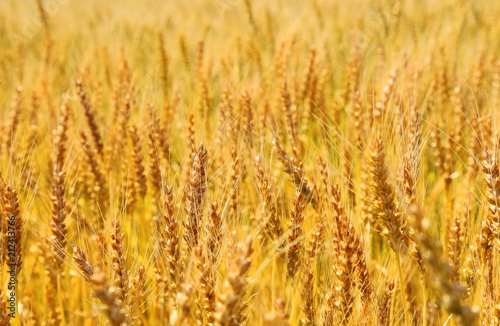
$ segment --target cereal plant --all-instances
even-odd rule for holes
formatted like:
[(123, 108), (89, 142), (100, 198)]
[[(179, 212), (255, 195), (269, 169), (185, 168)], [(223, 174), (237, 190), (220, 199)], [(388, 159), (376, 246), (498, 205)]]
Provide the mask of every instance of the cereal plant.
[(0, 325), (116, 325), (214, 325), (221, 326), (404, 325), (500, 325), (500, 175), (499, 171), (500, 73), (500, 2), (479, 0), (334, 0), (288, 1), (241, 0), (143, 1), (0, 0), (0, 319)]

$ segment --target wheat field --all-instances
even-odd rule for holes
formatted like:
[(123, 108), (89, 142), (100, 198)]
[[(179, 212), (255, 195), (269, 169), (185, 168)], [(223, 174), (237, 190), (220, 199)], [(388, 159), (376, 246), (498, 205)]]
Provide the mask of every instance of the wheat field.
[(0, 325), (276, 325), (500, 325), (500, 176), (498, 167), (500, 84), (500, 1), (424, 0), (283, 1), (245, 0), (142, 1), (0, 0)]

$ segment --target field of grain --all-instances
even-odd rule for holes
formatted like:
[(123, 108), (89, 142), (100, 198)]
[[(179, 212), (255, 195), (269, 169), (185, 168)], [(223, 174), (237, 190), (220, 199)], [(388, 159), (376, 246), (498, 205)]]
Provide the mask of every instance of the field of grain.
[(336, 0), (286, 1), (242, 0), (144, 1), (2, 0), (0, 12), (0, 325), (229, 325), (269, 326), (302, 325), (500, 325), (500, 177), (498, 169), (500, 84), (500, 2), (467, 0)]

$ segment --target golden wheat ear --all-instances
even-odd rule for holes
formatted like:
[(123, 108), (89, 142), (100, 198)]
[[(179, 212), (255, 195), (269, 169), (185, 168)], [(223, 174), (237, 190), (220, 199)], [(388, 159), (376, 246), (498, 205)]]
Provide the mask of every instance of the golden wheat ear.
[[(17, 277), (19, 277), (23, 264), (23, 253), (24, 231), (24, 220), (20, 212), (19, 201), (17, 193), (9, 183), (4, 187), (3, 198), (4, 229), (8, 228), (9, 232), (4, 232), (4, 255), (6, 255), (5, 260), (9, 266), (13, 266), (16, 272)], [(14, 247), (14, 250), (10, 251), (8, 256), (7, 253), (8, 244)], [(13, 229), (14, 234), (10, 233)], [(13, 254), (13, 258), (11, 254)]]
[(74, 251), (74, 255), (73, 258), (84, 280), (89, 284), (91, 283), (91, 278), (94, 274), (94, 268), (91, 262), (89, 262), (86, 256), (86, 255), (80, 248), (76, 247)]
[(71, 108), (69, 104), (69, 98), (65, 97), (61, 106), (60, 111), (59, 122), (57, 128), (54, 133), (54, 164), (58, 167), (59, 171), (63, 171), (64, 162), (66, 150), (66, 145), (68, 129), (68, 124), (69, 116)]
[(262, 222), (264, 231), (269, 239), (277, 244), (277, 249), (282, 250), (284, 246), (281, 239), (283, 235), (283, 230), (282, 223), (277, 213), (276, 205), (273, 196), (273, 190), (272, 186), (264, 173), (264, 168), (262, 163), (262, 159), (259, 155), (254, 162), (256, 162), (258, 186), (262, 204), (262, 208), (264, 219)]
[(178, 291), (179, 285), (179, 275), (181, 254), (180, 245), (179, 222), (180, 218), (174, 214), (174, 209), (173, 186), (165, 186), (163, 194), (163, 211), (162, 209), (164, 229), (161, 235), (163, 242), (163, 252), (167, 263), (168, 285), (169, 295), (172, 296)]
[(305, 207), (303, 196), (300, 192), (297, 192), (296, 198), (294, 200), (293, 207), (291, 213), (289, 229), (288, 242), (288, 247), (289, 247), (287, 255), (288, 259), (287, 265), (288, 277), (293, 280), (295, 275), (297, 271), (300, 266), (303, 259), (304, 243), (303, 234), (304, 232), (303, 228), (304, 216), (303, 212)]
[(252, 243), (252, 239), (249, 235), (244, 243), (238, 244), (233, 260), (231, 261), (224, 285), (224, 292), (219, 298), (216, 308), (215, 325), (222, 326), (226, 326), (245, 323), (247, 318), (246, 309), (249, 303), (245, 301), (247, 290), (247, 281), (246, 276), (251, 266), (251, 257), (253, 252)]
[(495, 239), (499, 239), (500, 233), (498, 227), (500, 220), (499, 214), (500, 186), (499, 171), (496, 157), (492, 155), (487, 151), (485, 154), (485, 160), (483, 164), (483, 171), (486, 188), (487, 204), (488, 202), (486, 217), (483, 221), (481, 227), (481, 237), (482, 261), (486, 282), (485, 286), (486, 298), (492, 298), (495, 296), (494, 283), (494, 271), (495, 267), (493, 251)]
[[(169, 146), (165, 138), (165, 132), (161, 130), (159, 119), (151, 103), (148, 107), (148, 113), (150, 120), (148, 134), (148, 144), (149, 148), (148, 153), (150, 159), (149, 164), (149, 169), (148, 174), (149, 174), (151, 194), (154, 199), (158, 199), (160, 195), (160, 191), (162, 183), (162, 173), (161, 169), (163, 157), (168, 163), (169, 153)], [(167, 153), (164, 152), (166, 146)]]
[(130, 304), (129, 313), (132, 324), (137, 324), (141, 317), (141, 309), (145, 309), (145, 298), (144, 294), (146, 274), (145, 267), (142, 265), (138, 268), (136, 277), (131, 281), (130, 288)]
[(302, 303), (300, 307), (302, 312), (302, 316), (301, 321), (304, 325), (310, 326), (315, 325), (315, 317), (316, 311), (314, 295), (314, 275), (309, 262), (305, 262), (303, 266), (303, 272), (301, 288), (301, 292)]
[(185, 232), (184, 237), (189, 249), (192, 250), (198, 245), (201, 225), (201, 221), (203, 209), (205, 202), (206, 180), (206, 170), (207, 152), (202, 142), (193, 160), (193, 164), (188, 182), (188, 187), (186, 197), (185, 212), (186, 210), (186, 219), (184, 223)]
[[(409, 213), (416, 231), (416, 237), (420, 245), (425, 251), (424, 257), (426, 257), (427, 268), (435, 277), (430, 277), (426, 274), (426, 284), (431, 292), (441, 300), (446, 296), (446, 300), (442, 301), (445, 309), (449, 312), (453, 311), (455, 317), (455, 321), (460, 325), (476, 325), (478, 318), (478, 313), (477, 308), (472, 306), (464, 301), (465, 288), (460, 282), (453, 282), (452, 277), (452, 270), (448, 260), (445, 256), (440, 241), (430, 234), (430, 223), (428, 219), (424, 214), (422, 208), (418, 206), (410, 206)], [(485, 300), (485, 304), (488, 304), (489, 300)]]
[(145, 169), (143, 160), (141, 140), (140, 140), (137, 128), (135, 125), (132, 125), (129, 130), (129, 134), (132, 142), (132, 152), (131, 154), (134, 172), (134, 185), (136, 189), (137, 194), (139, 195), (142, 200), (146, 194), (147, 188)]
[(277, 137), (273, 142), (273, 146), (279, 160), (284, 164), (285, 168), (285, 172), (289, 174), (292, 178), (293, 183), (295, 184), (297, 188), (303, 195), (305, 200), (312, 203), (313, 207), (317, 210), (319, 210), (318, 206), (318, 202), (316, 190), (316, 187), (309, 182), (303, 170), (303, 164), (297, 156), (292, 157), (289, 156), (281, 143)]
[(87, 96), (85, 89), (81, 80), (76, 80), (75, 82), (77, 94), (79, 96), (80, 100), (88, 126), (91, 132), (93, 141), (99, 155), (103, 155), (103, 147), (102, 138), (98, 128), (92, 106)]
[(126, 266), (126, 258), (124, 250), (124, 234), (122, 233), (120, 221), (112, 221), (111, 236), (112, 262), (113, 276), (113, 284), (116, 289), (116, 298), (124, 305), (128, 304), (129, 300), (129, 272)]
[(395, 285), (393, 281), (390, 281), (385, 287), (384, 292), (380, 300), (379, 299), (380, 304), (378, 316), (379, 323), (384, 326), (390, 325), (391, 321), (391, 317), (392, 317), (390, 312), (391, 308), (390, 309), (395, 289)]
[(95, 274), (91, 278), (92, 286), (94, 290), (93, 296), (98, 299), (99, 299), (103, 306), (102, 309), (103, 313), (105, 314), (109, 321), (113, 326), (121, 326), (125, 323), (128, 323), (129, 318), (121, 306), (120, 302), (116, 298), (115, 290), (109, 286), (108, 280), (104, 272), (98, 269)]

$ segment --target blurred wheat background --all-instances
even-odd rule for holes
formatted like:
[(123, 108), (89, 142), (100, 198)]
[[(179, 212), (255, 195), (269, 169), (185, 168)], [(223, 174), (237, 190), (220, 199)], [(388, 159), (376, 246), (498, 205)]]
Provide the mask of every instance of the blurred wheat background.
[[(464, 0), (283, 1), (243, 0), (145, 1), (0, 0), (0, 251), (0, 325), (438, 325), (499, 325), (500, 176), (498, 167), (500, 84), (500, 2)], [(10, 258), (15, 257), (15, 309), (10, 307)]]

